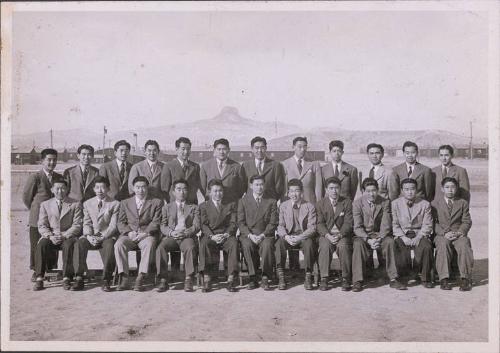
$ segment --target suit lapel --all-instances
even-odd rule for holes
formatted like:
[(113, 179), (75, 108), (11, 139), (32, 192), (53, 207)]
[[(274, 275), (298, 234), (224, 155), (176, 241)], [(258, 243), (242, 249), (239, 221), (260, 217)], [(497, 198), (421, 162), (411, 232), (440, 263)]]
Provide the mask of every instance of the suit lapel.
[(415, 165), (413, 170), (411, 176), (412, 179), (416, 179), (422, 172), (422, 166), (421, 164), (417, 162)]
[[(60, 219), (61, 219), (68, 213), (70, 209), (70, 205), (68, 201), (65, 198), (62, 203), (62, 206), (60, 215)], [(57, 205), (56, 203), (56, 207), (57, 209)]]
[(190, 161), (188, 161), (187, 164), (187, 169), (185, 174), (185, 178), (187, 181), (193, 172), (195, 168), (195, 165)]
[(143, 205), (140, 212), (139, 217), (140, 218), (147, 212), (151, 205), (150, 200), (151, 199), (146, 198), (144, 201)]
[(286, 225), (288, 225), (287, 230), (289, 230), (290, 231), (293, 227), (294, 223), (293, 214), (293, 202), (291, 202), (285, 205), (286, 209), (285, 210), (286, 221)]
[[(338, 217), (344, 210), (344, 203), (342, 202), (338, 202), (336, 208), (334, 216), (334, 220), (336, 221)], [(332, 208), (333, 211), (333, 206), (331, 206)]]
[(233, 163), (230, 162), (228, 158), (226, 161), (225, 169), (224, 167), (223, 175), (221, 177), (222, 180), (226, 178), (230, 173), (233, 167)]
[(303, 160), (303, 166), (302, 173), (300, 175), (300, 179), (301, 179), (305, 176), (308, 171), (308, 170), (312, 168), (312, 162), (310, 161)]
[[(377, 198), (375, 201), (377, 201), (373, 204), (375, 205), (375, 209), (373, 213), (373, 220), (375, 220), (382, 209), (381, 200)], [(371, 212), (371, 209), (370, 210)]]
[(271, 170), (272, 166), (272, 160), (265, 158), (264, 163), (264, 167), (262, 171), (262, 175), (264, 176)]
[(375, 173), (375, 179), (378, 181), (383, 178), (385, 173), (385, 169), (382, 163), (379, 166), (379, 167)]
[[(349, 172), (349, 167), (345, 164), (347, 163), (341, 162), (339, 165), (339, 179), (341, 182), (344, 178), (345, 177), (344, 172)], [(333, 166), (332, 167), (333, 169)]]

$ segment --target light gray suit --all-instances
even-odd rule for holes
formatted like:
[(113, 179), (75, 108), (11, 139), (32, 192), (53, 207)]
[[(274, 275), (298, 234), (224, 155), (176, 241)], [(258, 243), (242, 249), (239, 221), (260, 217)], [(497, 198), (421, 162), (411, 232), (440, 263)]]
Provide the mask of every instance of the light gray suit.
[[(391, 168), (381, 163), (377, 169), (374, 174), (374, 178), (377, 182), (379, 187), (378, 195), (386, 199), (393, 200), (397, 198), (399, 194), (399, 186), (397, 182), (395, 174)], [(372, 167), (370, 163), (367, 167), (360, 169), (359, 174), (359, 187), (361, 191), (362, 185), (363, 180), (369, 177), (370, 171)]]
[[(294, 156), (281, 162), (284, 168), (285, 174), (285, 190), (287, 190), (287, 184), (290, 179), (298, 179), (302, 181), (303, 185), (303, 197), (305, 201), (315, 204), (317, 201), (321, 199), (322, 193), (322, 179), (321, 168), (319, 162), (306, 159), (303, 158), (302, 173), (300, 173)], [(283, 199), (287, 199), (286, 195)]]
[(156, 164), (156, 168), (153, 175), (152, 173), (147, 160), (142, 161), (137, 163), (132, 166), (129, 174), (128, 183), (128, 189), (130, 194), (133, 194), (133, 186), (132, 181), (138, 176), (143, 176), (147, 178), (149, 182), (149, 193), (148, 193), (151, 197), (158, 198), (164, 200), (168, 196), (164, 193), (161, 188), (161, 177), (162, 170), (165, 166), (163, 162), (157, 161)]

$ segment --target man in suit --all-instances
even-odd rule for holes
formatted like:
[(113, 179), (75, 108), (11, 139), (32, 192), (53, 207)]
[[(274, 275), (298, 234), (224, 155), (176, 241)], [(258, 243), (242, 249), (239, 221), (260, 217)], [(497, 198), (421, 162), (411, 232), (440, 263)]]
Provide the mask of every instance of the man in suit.
[(392, 219), (391, 214), (390, 201), (379, 195), (379, 189), (378, 182), (373, 178), (366, 178), (362, 183), (363, 196), (354, 201), (353, 207), (354, 230), (352, 263), (353, 279), (353, 292), (358, 292), (362, 290), (364, 277), (366, 270), (366, 263), (372, 250), (380, 250), (381, 256), (384, 260), (385, 264), (386, 272), (390, 280), (390, 287), (400, 290), (406, 289), (406, 285), (398, 280), (399, 275), (396, 267), (395, 248), (395, 244), (392, 235)]
[(144, 148), (146, 159), (135, 164), (131, 168), (128, 180), (128, 185), (129, 191), (133, 189), (133, 180), (138, 176), (143, 176), (147, 178), (149, 185), (148, 193), (152, 197), (164, 200), (167, 197), (161, 188), (161, 174), (164, 167), (164, 163), (158, 160), (160, 150), (158, 142), (154, 140), (147, 140)]
[(417, 196), (417, 189), (418, 181), (412, 178), (406, 178), (401, 181), (402, 196), (391, 202), (392, 207), (393, 221), (392, 225), (396, 246), (396, 258), (399, 264), (398, 269), (400, 274), (405, 273), (412, 265), (410, 249), (414, 249), (414, 254), (412, 279), (416, 278), (417, 273), (421, 274), (422, 285), (426, 288), (433, 288), (433, 284), (431, 280), (431, 271), (433, 267), (433, 250), (430, 238), (433, 226), (431, 207), (429, 202)]
[(260, 175), (255, 175), (250, 177), (251, 193), (247, 193), (239, 202), (237, 219), (240, 232), (240, 240), (245, 260), (248, 266), (248, 270), (250, 278), (248, 289), (256, 289), (259, 285), (256, 278), (256, 273), (259, 266), (259, 260), (262, 259), (262, 286), (264, 290), (270, 290), (269, 283), (269, 279), (273, 271), (273, 264), (275, 233), (278, 223), (278, 216), (276, 200), (272, 199), (267, 199), (263, 197), (264, 189), (264, 176)]
[(102, 290), (106, 292), (111, 291), (110, 284), (115, 266), (114, 245), (118, 235), (117, 223), (120, 203), (112, 198), (108, 195), (109, 187), (109, 180), (99, 175), (94, 179), (93, 188), (96, 196), (88, 200), (83, 203), (83, 234), (75, 244), (74, 253), (74, 261), (76, 268), (76, 280), (71, 290), (83, 290), (84, 286), (83, 275), (87, 267), (86, 264), (87, 255), (89, 250), (99, 250), (103, 263), (103, 277)]
[[(199, 205), (202, 236), (200, 243), (200, 250), (199, 254), (200, 258), (199, 271), (205, 273), (205, 277), (211, 271), (218, 271), (219, 251), (223, 250), (227, 255), (228, 282), (227, 289), (230, 292), (236, 292), (234, 279), (238, 274), (239, 248), (236, 236), (237, 227), (236, 210), (236, 203), (223, 203), (223, 186), (221, 181), (213, 178), (208, 185), (210, 196), (210, 200)], [(210, 291), (210, 275), (204, 279), (204, 291)]]
[[(251, 146), (254, 157), (255, 158), (242, 163), (242, 167), (244, 175), (244, 184), (247, 185), (249, 177), (255, 175), (263, 175), (265, 180), (264, 187), (264, 198), (271, 198), (279, 201), (283, 196), (285, 192), (285, 185), (284, 170), (282, 164), (267, 157), (266, 153), (267, 149), (267, 142), (265, 138), (258, 136), (251, 139)], [(247, 192), (251, 192), (249, 185)]]
[[(398, 165), (393, 168), (394, 173), (397, 185), (400, 185), (402, 180), (408, 178), (412, 178), (417, 182), (416, 187), (416, 197), (422, 199), (429, 201), (432, 200), (434, 189), (432, 181), (432, 176), (431, 169), (417, 161), (418, 152), (418, 148), (417, 144), (411, 141), (406, 141), (403, 145), (402, 149), (406, 159), (404, 163)], [(397, 197), (401, 197), (401, 189), (400, 187)]]
[[(29, 227), (30, 249), (30, 269), (34, 271), (32, 277), (32, 281), (36, 280), (35, 263), (35, 249), (40, 238), (40, 234), (38, 230), (38, 222), (40, 210), (40, 204), (45, 201), (50, 199), (54, 196), (51, 190), (52, 186), (52, 180), (58, 178), (62, 178), (62, 176), (54, 171), (57, 164), (57, 151), (53, 149), (45, 149), (41, 151), (41, 159), (42, 169), (36, 173), (30, 174), (24, 187), (23, 194), (23, 203), (29, 210)], [(57, 251), (52, 252), (52, 257), (48, 262), (49, 267), (53, 266), (57, 259)]]
[(92, 166), (91, 162), (94, 155), (94, 147), (85, 144), (78, 147), (77, 153), (79, 161), (79, 164), (65, 170), (63, 174), (68, 184), (69, 193), (68, 197), (81, 202), (82, 203), (95, 196), (93, 188), (93, 180), (98, 175), (99, 171), (96, 167)]
[(189, 160), (189, 158), (191, 151), (191, 141), (185, 137), (181, 137), (175, 141), (175, 146), (177, 154), (177, 158), (174, 159), (166, 164), (161, 173), (161, 188), (164, 194), (167, 198), (167, 202), (174, 199), (174, 192), (173, 181), (181, 179), (185, 179), (189, 184), (188, 194), (186, 200), (190, 204), (198, 204), (197, 192), (200, 188), (200, 166), (196, 163)]
[(441, 191), (442, 197), (435, 198), (433, 202), (433, 206), (435, 226), (435, 235), (434, 242), (436, 246), (436, 268), (439, 276), (441, 289), (450, 291), (451, 287), (448, 281), (450, 274), (452, 257), (455, 249), (458, 256), (458, 265), (461, 277), (460, 288), (461, 291), (468, 291), (472, 289), (472, 284), (471, 277), (474, 259), (470, 239), (467, 235), (472, 225), (471, 218), (469, 212), (469, 206), (466, 200), (456, 197), (459, 189), (459, 183), (455, 178), (449, 177), (445, 177), (441, 182)]
[(81, 233), (82, 229), (82, 214), (81, 203), (67, 197), (67, 182), (61, 177), (55, 177), (52, 181), (52, 186), (51, 190), (55, 197), (41, 203), (40, 208), (40, 213), (38, 221), (38, 230), (41, 236), (36, 246), (35, 263), (36, 280), (33, 289), (37, 291), (44, 288), (43, 283), (45, 273), (47, 266), (47, 261), (52, 251), (62, 249), (63, 263), (63, 288), (68, 291), (71, 287), (71, 283), (74, 274), (73, 259), (73, 251), (74, 245)]
[(188, 190), (189, 186), (186, 180), (180, 179), (173, 182), (174, 192), (174, 200), (163, 206), (161, 226), (162, 239), (156, 250), (156, 260), (157, 274), (160, 278), (160, 283), (158, 287), (158, 292), (163, 292), (168, 290), (168, 253), (172, 251), (181, 251), (184, 257), (185, 277), (184, 291), (189, 292), (193, 292), (193, 278), (197, 261), (198, 251), (196, 236), (200, 229), (199, 209), (196, 204), (189, 204), (186, 199), (189, 192)]
[(332, 140), (329, 145), (331, 163), (328, 163), (321, 168), (323, 183), (330, 177), (336, 177), (341, 181), (340, 196), (344, 198), (348, 198), (352, 201), (354, 200), (358, 186), (358, 172), (357, 168), (341, 160), (344, 152), (344, 142), (337, 140)]
[(279, 215), (279, 222), (277, 230), (278, 238), (275, 245), (276, 247), (275, 257), (278, 276), (279, 281), (278, 288), (282, 290), (286, 289), (284, 270), (286, 260), (287, 250), (292, 249), (301, 249), (304, 255), (305, 277), (304, 286), (306, 290), (312, 290), (312, 272), (316, 258), (316, 247), (314, 242), (316, 233), (316, 211), (314, 205), (308, 202), (303, 199), (302, 182), (297, 179), (291, 179), (288, 183), (288, 200), (280, 204)]
[(316, 206), (317, 216), (317, 230), (319, 234), (319, 249), (318, 260), (321, 279), (319, 289), (323, 291), (328, 290), (328, 280), (331, 261), (333, 252), (336, 251), (339, 259), (342, 272), (342, 291), (347, 291), (351, 289), (352, 271), (352, 239), (353, 225), (352, 204), (351, 200), (340, 196), (341, 182), (337, 177), (331, 177), (325, 181), (326, 193), (327, 196), (319, 201)]
[(451, 177), (457, 181), (458, 185), (457, 193), (456, 197), (463, 199), (469, 203), (470, 201), (470, 186), (468, 174), (466, 169), (457, 165), (452, 162), (454, 151), (453, 147), (449, 145), (443, 145), (439, 147), (439, 157), (442, 164), (432, 169), (433, 180), (435, 187), (434, 199), (441, 199), (444, 197), (441, 183), (444, 178)]
[(142, 291), (144, 278), (148, 274), (150, 266), (154, 258), (156, 240), (160, 233), (161, 213), (163, 201), (149, 195), (149, 180), (144, 176), (138, 176), (133, 179), (131, 191), (133, 191), (135, 195), (120, 202), (120, 207), (118, 221), (118, 229), (120, 236), (116, 242), (114, 251), (120, 280), (117, 290), (129, 290), (128, 279), (129, 274), (128, 251), (140, 250), (141, 254), (141, 259), (138, 270), (138, 274), (133, 289), (137, 291)]
[(208, 183), (213, 179), (217, 179), (222, 180), (224, 187), (224, 197), (223, 201), (227, 203), (233, 202), (237, 202), (245, 192), (246, 188), (241, 164), (227, 157), (230, 151), (229, 140), (222, 138), (214, 141), (214, 158), (203, 163), (200, 167), (200, 172), (201, 190), (207, 201), (209, 199), (208, 192)]
[(99, 174), (108, 179), (110, 184), (109, 189), (109, 196), (118, 201), (124, 200), (129, 197), (128, 178), (132, 165), (131, 163), (127, 161), (130, 151), (131, 146), (126, 140), (121, 140), (116, 142), (114, 146), (115, 160), (107, 162), (101, 165), (99, 169)]
[(382, 145), (375, 143), (368, 144), (366, 149), (368, 157), (370, 163), (368, 167), (361, 169), (359, 173), (360, 190), (363, 191), (362, 185), (362, 181), (367, 178), (372, 178), (376, 180), (378, 185), (378, 196), (387, 199), (391, 201), (397, 198), (399, 194), (399, 185), (397, 182), (395, 174), (391, 168), (383, 164), (382, 160), (384, 156), (384, 149)]

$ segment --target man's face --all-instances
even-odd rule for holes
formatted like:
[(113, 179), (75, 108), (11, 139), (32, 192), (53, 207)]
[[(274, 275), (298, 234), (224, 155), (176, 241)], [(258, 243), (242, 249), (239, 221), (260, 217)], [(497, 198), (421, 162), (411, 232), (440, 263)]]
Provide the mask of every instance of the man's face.
[(295, 203), (299, 202), (302, 198), (302, 193), (303, 195), (301, 188), (298, 186), (290, 186), (288, 190), (288, 195), (291, 200)]
[(251, 185), (251, 188), (254, 194), (260, 196), (263, 194), (264, 188), (264, 181), (260, 179), (255, 179)]
[(380, 164), (384, 155), (380, 148), (376, 147), (372, 147), (367, 152), (369, 160), (372, 165), (376, 165)]
[(177, 156), (180, 160), (185, 161), (187, 161), (190, 155), (191, 149), (191, 145), (187, 143), (181, 142), (179, 146), (179, 147), (176, 148)]
[(368, 185), (365, 189), (364, 193), (367, 195), (367, 199), (371, 202), (374, 202), (378, 194), (378, 188), (373, 185)]
[(214, 149), (214, 157), (222, 161), (226, 159), (230, 150), (226, 145), (222, 144), (218, 144)]
[(259, 160), (263, 160), (266, 156), (267, 147), (263, 142), (259, 141), (260, 142), (255, 142), (252, 147), (252, 151), (254, 155), (255, 158)]
[(146, 182), (142, 181), (138, 181), (133, 185), (133, 189), (136, 196), (140, 199), (144, 199), (147, 197), (148, 191), (148, 186)]
[(64, 183), (60, 183), (56, 182), (52, 187), (51, 190), (55, 197), (59, 200), (63, 200), (65, 197), (67, 193), (67, 187)]
[(80, 164), (84, 166), (88, 166), (90, 165), (93, 154), (90, 150), (86, 149), (81, 149), (80, 153), (78, 154), (78, 158), (80, 162)]
[(294, 146), (294, 152), (296, 157), (299, 158), (304, 158), (305, 155), (307, 151), (307, 143), (304, 141), (297, 141)]
[(185, 184), (181, 183), (177, 183), (174, 188), (174, 194), (176, 201), (178, 201), (182, 202), (186, 200), (186, 198), (188, 191), (188, 186)]
[(154, 162), (157, 160), (159, 152), (158, 148), (154, 145), (149, 145), (146, 147), (145, 154), (146, 157), (149, 161)]
[(328, 195), (331, 199), (337, 200), (340, 194), (340, 185), (339, 185), (335, 183), (329, 183), (326, 189), (326, 191)]
[(122, 145), (118, 147), (118, 148), (115, 152), (115, 156), (117, 160), (124, 162), (126, 161), (129, 155), (130, 151), (130, 149), (123, 145)]
[(441, 149), (439, 152), (439, 158), (442, 164), (442, 165), (447, 166), (451, 163), (452, 157), (452, 156), (448, 150), (449, 149)]
[(213, 185), (210, 190), (210, 195), (212, 200), (214, 201), (218, 201), (218, 202), (222, 201), (223, 197), (223, 187), (219, 185)]
[(405, 199), (411, 201), (415, 200), (416, 196), (416, 185), (412, 183), (407, 183), (403, 185), (402, 190), (403, 195)]
[(342, 149), (339, 147), (336, 146), (332, 148), (330, 152), (330, 155), (333, 161), (338, 162), (340, 162), (342, 158), (343, 153), (344, 153)]
[(101, 199), (105, 198), (106, 195), (108, 191), (108, 189), (107, 185), (103, 182), (97, 182), (99, 183), (95, 183), (93, 190), (98, 198)]
[(405, 147), (404, 152), (405, 158), (407, 163), (412, 164), (414, 164), (416, 161), (416, 157), (417, 159), (418, 152), (416, 148), (412, 146), (408, 146), (410, 147)]
[(57, 156), (53, 154), (49, 154), (45, 156), (46, 157), (42, 160), (42, 164), (43, 168), (44, 169), (49, 172), (52, 172), (55, 168), (57, 164)]
[(446, 182), (441, 188), (441, 189), (444, 194), (446, 198), (454, 198), (457, 190), (455, 183), (451, 182)]

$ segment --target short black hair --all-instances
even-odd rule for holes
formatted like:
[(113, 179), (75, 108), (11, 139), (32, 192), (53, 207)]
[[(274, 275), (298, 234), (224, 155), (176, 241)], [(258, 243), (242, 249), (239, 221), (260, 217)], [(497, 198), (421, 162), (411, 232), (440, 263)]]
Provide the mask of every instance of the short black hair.
[(145, 182), (149, 187), (149, 182), (147, 178), (144, 176), (138, 176), (134, 178), (132, 182), (132, 185), (134, 185), (138, 182)]
[(341, 182), (339, 178), (335, 177), (332, 177), (328, 178), (325, 182), (325, 186), (326, 188), (330, 185), (328, 184), (336, 184), (340, 186), (341, 184)]
[(61, 176), (57, 176), (52, 179), (52, 186), (53, 186), (57, 183), (63, 184), (67, 187), (68, 185), (67, 181)]
[(181, 179), (174, 180), (172, 184), (172, 185), (175, 190), (176, 185), (178, 184), (182, 184), (186, 185), (187, 188), (189, 188), (189, 184), (186, 179), (181, 178)]
[(116, 152), (120, 146), (126, 146), (129, 151), (131, 149), (131, 145), (125, 140), (118, 140), (114, 145), (114, 151)]
[(80, 154), (83, 149), (89, 150), (92, 156), (94, 155), (94, 149), (91, 145), (85, 144), (83, 144), (79, 146), (77, 150), (77, 153)]
[(339, 147), (343, 152), (344, 148), (344, 143), (342, 141), (338, 140), (332, 140), (329, 144), (329, 151), (330, 151), (335, 147)]
[(251, 176), (249, 180), (249, 183), (252, 184), (256, 180), (262, 180), (264, 181), (265, 179), (263, 175), (259, 175), (257, 174), (252, 176)]
[(212, 190), (210, 189), (214, 186), (219, 186), (223, 188), (223, 184), (222, 180), (218, 179), (211, 179), (208, 183), (208, 190)]
[(415, 179), (411, 178), (406, 178), (402, 180), (400, 184), (401, 190), (405, 184), (412, 184), (416, 186), (417, 186), (417, 181)]
[(368, 186), (375, 186), (378, 191), (379, 188), (378, 181), (373, 178), (365, 178), (362, 183), (362, 188), (363, 192)]
[(418, 146), (415, 142), (409, 141), (405, 141), (402, 148), (403, 153), (406, 147), (415, 147), (415, 148), (418, 153)]
[(258, 142), (263, 142), (266, 147), (267, 147), (267, 142), (265, 138), (260, 136), (258, 136), (254, 137), (251, 141), (251, 146), (252, 148), (254, 144)]
[(179, 137), (175, 142), (175, 147), (178, 148), (179, 148), (181, 143), (189, 144), (190, 148), (192, 145), (192, 144), (189, 138), (185, 137)]
[(449, 151), (450, 155), (454, 156), (454, 150), (452, 146), (447, 144), (443, 145), (441, 145), (438, 150), (438, 152), (441, 150), (445, 149)]
[(221, 139), (216, 139), (213, 144), (213, 148), (215, 148), (220, 144), (224, 145), (228, 148), (230, 148), (230, 145), (228, 140), (224, 138), (219, 138)]
[(307, 137), (299, 136), (293, 139), (293, 145), (294, 147), (297, 142), (306, 142), (304, 143), (308, 144)]
[(56, 157), (58, 156), (58, 152), (54, 149), (50, 148), (46, 148), (48, 149), (43, 149), (41, 152), (41, 158), (44, 159), (45, 159), (47, 155), (55, 155)]
[(453, 182), (457, 188), (459, 186), (458, 182), (455, 178), (451, 177), (446, 177), (444, 178), (443, 178), (441, 182), (441, 186), (443, 186), (448, 182)]
[(289, 180), (287, 185), (288, 189), (293, 186), (297, 186), (301, 189), (299, 190), (303, 190), (303, 185), (302, 181), (296, 178)]
[(95, 184), (100, 183), (104, 183), (108, 188), (110, 185), (109, 178), (99, 175), (94, 178), (93, 184), (95, 187)]
[(380, 149), (382, 153), (384, 153), (384, 149), (382, 145), (377, 143), (371, 143), (369, 144), (368, 144), (366, 148), (366, 152), (367, 152), (372, 148), (378, 148)]
[(156, 146), (159, 152), (160, 148), (158, 142), (154, 140), (147, 140), (144, 147), (144, 150), (146, 150), (149, 145)]

